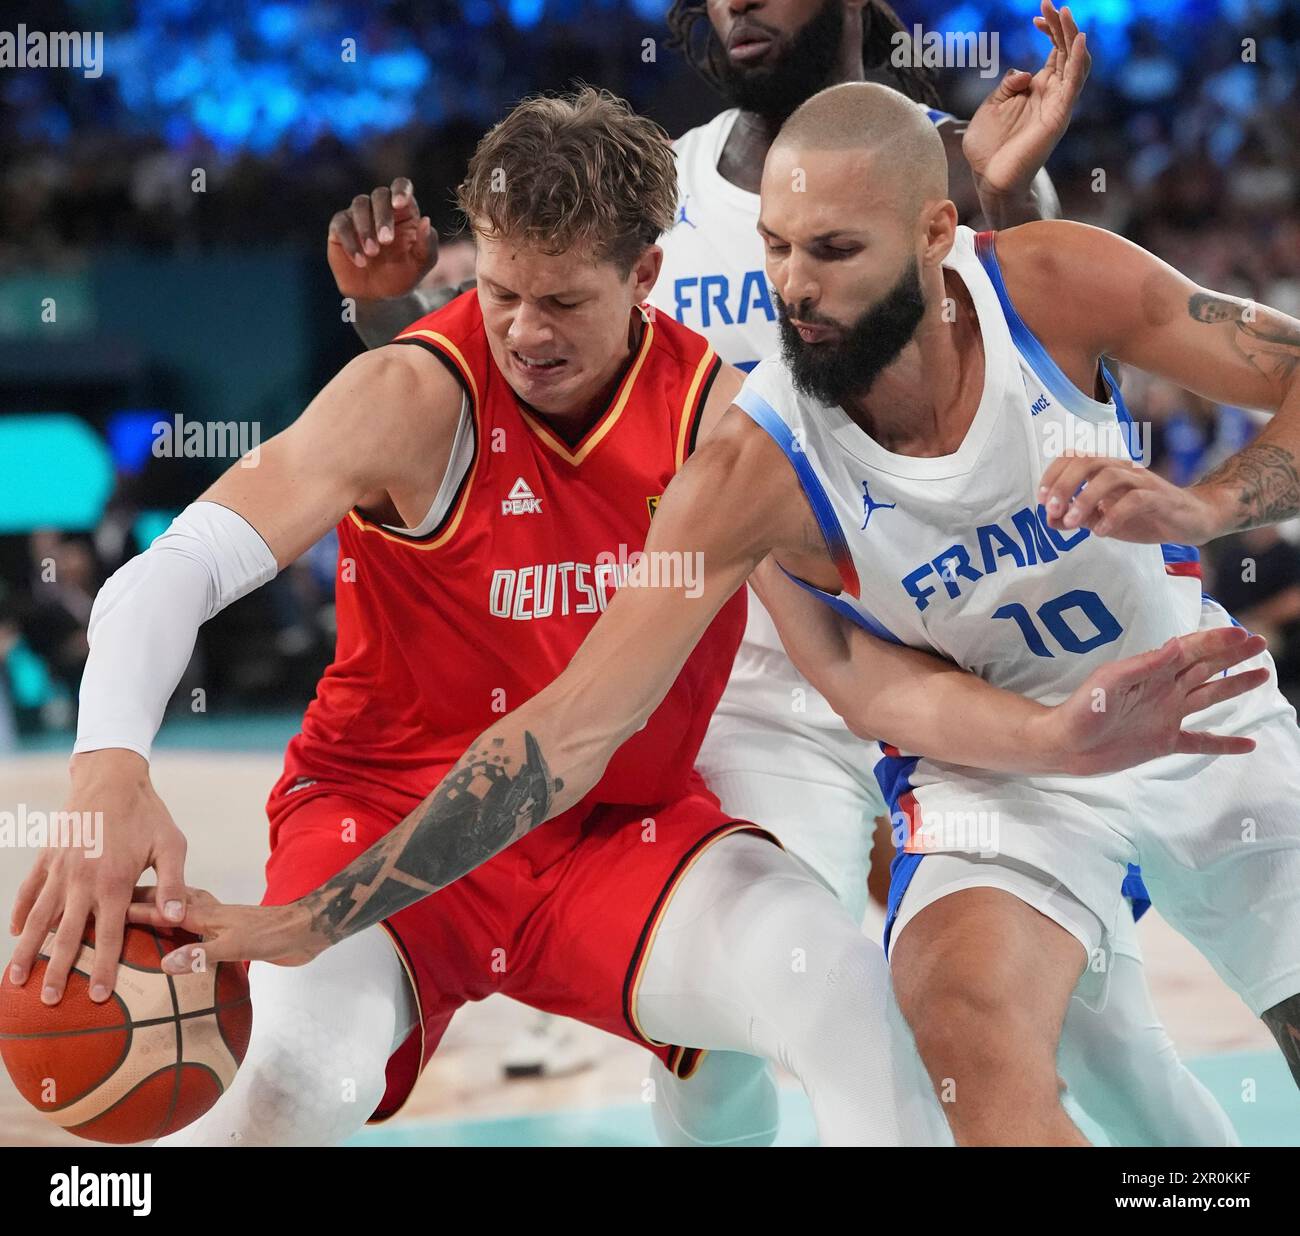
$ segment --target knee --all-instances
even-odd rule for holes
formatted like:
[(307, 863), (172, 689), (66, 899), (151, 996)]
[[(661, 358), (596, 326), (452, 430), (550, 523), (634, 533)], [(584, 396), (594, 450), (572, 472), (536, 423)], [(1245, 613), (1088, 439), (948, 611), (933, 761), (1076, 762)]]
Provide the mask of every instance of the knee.
[(1023, 1083), (1032, 1083), (1036, 1077), (1043, 1094), (1056, 1102), (1057, 1084), (1054, 1053), (1046, 1044), (1036, 1045), (1037, 1035), (1027, 1019), (1018, 1016), (1012, 1004), (986, 988), (951, 980), (941, 988), (922, 990), (911, 989), (902, 1008), (914, 1036), (919, 1051), (938, 1088), (942, 1078), (951, 1089), (974, 1082), (1000, 1089), (1013, 1070)]
[(731, 957), (755, 998), (775, 999), (805, 1021), (820, 1011), (828, 1015), (842, 1011), (856, 1014), (880, 1007), (889, 997), (888, 967), (880, 945), (866, 937), (825, 888), (799, 883), (785, 899), (773, 897), (769, 888), (762, 912), (752, 914), (747, 907), (740, 907), (735, 930), (727, 933), (738, 945)]
[(859, 1019), (865, 1016), (877, 1017), (883, 1015), (893, 998), (888, 965), (880, 946), (858, 931), (845, 929), (820, 942), (812, 951), (808, 972), (814, 981), (808, 995), (830, 1016), (843, 1016)]
[(290, 1019), (257, 1027), (240, 1071), (252, 1123), (265, 1134), (330, 1139), (338, 1129), (350, 1131), (363, 1125), (382, 1098), (386, 1083), (387, 1044), (371, 1046), (337, 1041), (312, 1019)]

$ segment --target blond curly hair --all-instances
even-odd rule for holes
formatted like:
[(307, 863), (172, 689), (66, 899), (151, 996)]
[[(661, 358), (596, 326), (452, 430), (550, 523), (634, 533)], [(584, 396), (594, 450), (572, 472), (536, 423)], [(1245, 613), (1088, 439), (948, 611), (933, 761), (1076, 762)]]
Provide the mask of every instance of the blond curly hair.
[(657, 123), (635, 113), (626, 101), (606, 91), (585, 86), (571, 93), (527, 97), (480, 139), (455, 198), (476, 234), (508, 239), (554, 256), (579, 246), (589, 248), (595, 261), (613, 261), (624, 278), (643, 250), (672, 225), (677, 211), (676, 161), (669, 137)]

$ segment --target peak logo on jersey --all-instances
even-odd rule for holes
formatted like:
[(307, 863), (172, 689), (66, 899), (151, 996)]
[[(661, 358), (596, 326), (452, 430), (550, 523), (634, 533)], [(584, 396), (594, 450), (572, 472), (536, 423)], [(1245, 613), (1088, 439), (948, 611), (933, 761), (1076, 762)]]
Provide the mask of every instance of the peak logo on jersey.
[(646, 496), (646, 501), (649, 514), (652, 520), (656, 512), (661, 499), (662, 495)]
[(896, 503), (884, 503), (873, 500), (869, 492), (868, 483), (865, 479), (862, 483), (864, 519), (860, 529), (865, 530), (874, 511), (884, 509), (896, 509)]
[(501, 502), (501, 515), (542, 514), (542, 500), (534, 495), (524, 478), (520, 476), (513, 485), (508, 497)]

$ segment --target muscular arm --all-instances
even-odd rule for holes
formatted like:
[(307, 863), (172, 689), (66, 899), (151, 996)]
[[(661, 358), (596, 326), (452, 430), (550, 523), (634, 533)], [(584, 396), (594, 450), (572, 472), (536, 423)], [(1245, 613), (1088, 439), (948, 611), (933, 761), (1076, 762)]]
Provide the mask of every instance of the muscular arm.
[(1173, 750), (1228, 753), (1248, 749), (1235, 740), (1181, 730), (1182, 719), (1222, 693), (1238, 694), (1267, 677), (1236, 675), (1237, 682), (1214, 679), (1222, 670), (1261, 650), (1264, 642), (1239, 630), (1198, 632), (1150, 653), (1102, 666), (1062, 703), (1049, 707), (994, 686), (935, 655), (886, 642), (854, 624), (789, 580), (769, 557), (750, 579), (774, 620), (788, 655), (858, 737), (886, 741), (907, 752), (970, 767), (1004, 772), (1085, 775), (1130, 767)]
[[(332, 527), (353, 504), (419, 520), (432, 497), (429, 476), (439, 476), (449, 454), (460, 407), (460, 388), (442, 365), (419, 349), (396, 347), (357, 358), (329, 383), (294, 424), (261, 447), (257, 460), (236, 463), (146, 551), (123, 566), (101, 589), (90, 620), (90, 652), (82, 680), (73, 776), (113, 761), (113, 751), (130, 750), (147, 759), (165, 707), (188, 663), (200, 624), (293, 561)], [(416, 468), (427, 458), (429, 473)]]
[(850, 622), (789, 580), (771, 557), (755, 571), (750, 581), (775, 622), (785, 650), (802, 675), (822, 693), (855, 736), (886, 741), (911, 753), (943, 758), (947, 762), (998, 771), (1065, 772), (1072, 753), (1054, 748), (1047, 734), (1053, 709), (995, 687), (935, 655), (884, 641)]
[(1198, 543), (1234, 531), (1288, 519), (1300, 513), (1300, 322), (1276, 310), (1205, 289), (1141, 248), (1109, 232), (1075, 223), (1043, 222), (1000, 235), (997, 247), (1011, 295), (1027, 322), (1078, 386), (1091, 390), (1098, 357), (1106, 355), (1163, 377), (1212, 401), (1276, 413), (1272, 421), (1254, 441), (1186, 492), (1199, 503), (1200, 525), (1189, 538)]
[(388, 522), (420, 523), (446, 468), (459, 416), (462, 389), (444, 365), (421, 348), (400, 345), (356, 357), (328, 383), (293, 424), (263, 446), (259, 463), (253, 468), (232, 467), (201, 496), (238, 512), (260, 533), (282, 568), (297, 558), (355, 506), (374, 511)]

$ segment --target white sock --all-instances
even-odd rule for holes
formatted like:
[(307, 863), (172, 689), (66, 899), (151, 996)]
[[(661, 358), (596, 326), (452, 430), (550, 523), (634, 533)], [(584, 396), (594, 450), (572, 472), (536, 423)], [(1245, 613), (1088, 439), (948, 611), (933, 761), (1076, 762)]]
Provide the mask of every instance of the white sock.
[(248, 1052), (232, 1084), (211, 1109), (187, 1127), (154, 1143), (160, 1146), (316, 1146), (340, 1144), (364, 1125), (384, 1095), (386, 1062), (415, 1025), (417, 1015), (408, 980), (388, 934), (378, 924), (340, 942), (303, 967), (285, 967), (253, 961), (249, 973), (253, 1023)]
[(755, 835), (732, 835), (708, 848), (682, 880), (665, 912), (641, 977), (636, 1011), (641, 1025), (653, 1039), (694, 1047), (752, 1054), (781, 1065), (798, 1078), (812, 1102), (822, 1145), (944, 1144), (952, 1139), (897, 1005), (882, 950), (862, 935), (858, 925), (825, 887), (777, 847)]

